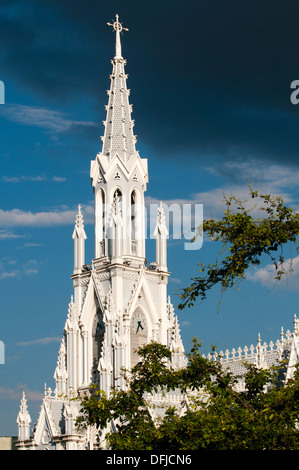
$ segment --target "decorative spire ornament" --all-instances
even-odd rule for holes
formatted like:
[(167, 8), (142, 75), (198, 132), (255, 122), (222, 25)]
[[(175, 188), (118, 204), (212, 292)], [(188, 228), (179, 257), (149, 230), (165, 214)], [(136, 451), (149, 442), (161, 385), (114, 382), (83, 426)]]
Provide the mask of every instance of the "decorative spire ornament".
[(74, 240), (74, 272), (82, 269), (85, 262), (85, 241), (87, 237), (84, 228), (84, 222), (83, 217), (81, 211), (81, 207), (79, 204), (78, 208), (78, 212), (76, 216), (76, 221), (72, 237)]
[(113, 27), (113, 28), (116, 33), (116, 44), (115, 55), (115, 59), (119, 59), (122, 58), (121, 44), (120, 37), (120, 33), (123, 31), (129, 32), (128, 28), (124, 28), (120, 22), (119, 21), (119, 17), (117, 13), (116, 15), (116, 20), (112, 23), (107, 22), (107, 26), (109, 26)]
[(18, 431), (18, 439), (20, 440), (24, 440), (29, 439), (30, 435), (30, 428), (31, 418), (28, 411), (27, 406), (27, 402), (25, 394), (24, 390), (21, 401), (19, 413), (17, 417)]

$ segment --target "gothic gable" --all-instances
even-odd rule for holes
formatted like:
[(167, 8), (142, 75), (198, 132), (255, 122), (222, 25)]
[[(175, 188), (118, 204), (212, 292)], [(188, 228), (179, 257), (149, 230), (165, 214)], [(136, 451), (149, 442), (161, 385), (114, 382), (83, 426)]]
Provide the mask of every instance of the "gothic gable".
[(63, 400), (58, 400), (54, 401), (50, 400), (46, 397), (44, 397), (38, 421), (33, 437), (33, 444), (37, 449), (41, 449), (45, 450), (48, 449), (55, 448), (56, 445), (53, 438), (60, 436), (64, 431), (64, 421), (63, 414), (64, 404)]
[(83, 300), (83, 304), (80, 316), (80, 323), (84, 328), (89, 329), (92, 327), (93, 320), (97, 310), (99, 309), (104, 312), (104, 300), (105, 302), (104, 293), (101, 288), (100, 281), (96, 280), (96, 275), (92, 274)]
[(135, 287), (128, 305), (127, 310), (127, 315), (131, 318), (135, 310), (140, 306), (146, 314), (149, 324), (149, 334), (152, 335), (157, 326), (161, 316), (161, 312), (159, 315), (157, 308), (157, 304), (154, 299), (152, 295), (145, 276), (141, 276), (139, 281)]
[(286, 376), (286, 381), (292, 378), (294, 374), (296, 366), (298, 365), (299, 361), (299, 337), (294, 334), (293, 333), (293, 337), (291, 347), (290, 354), (287, 367)]

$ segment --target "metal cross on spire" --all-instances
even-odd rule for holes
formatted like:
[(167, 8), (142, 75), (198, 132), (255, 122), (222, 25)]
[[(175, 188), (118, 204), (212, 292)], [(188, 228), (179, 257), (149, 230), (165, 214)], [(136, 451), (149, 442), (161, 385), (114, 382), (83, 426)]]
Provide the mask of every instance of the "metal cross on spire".
[(123, 27), (121, 23), (119, 21), (119, 17), (117, 13), (116, 16), (116, 21), (115, 21), (112, 23), (107, 22), (107, 25), (113, 27), (113, 28), (116, 33), (116, 51), (115, 58), (122, 58), (121, 47), (120, 36), (120, 32), (125, 31), (129, 31), (128, 28)]

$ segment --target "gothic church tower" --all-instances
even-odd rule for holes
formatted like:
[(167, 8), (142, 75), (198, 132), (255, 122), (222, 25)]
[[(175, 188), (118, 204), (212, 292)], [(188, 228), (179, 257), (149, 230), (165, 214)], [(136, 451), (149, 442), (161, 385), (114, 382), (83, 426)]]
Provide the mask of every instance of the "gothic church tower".
[(162, 204), (158, 207), (155, 233), (156, 241), (156, 262), (147, 267), (145, 255), (145, 213), (144, 196), (148, 180), (147, 159), (141, 158), (135, 146), (136, 138), (133, 132), (132, 107), (129, 101), (130, 91), (127, 87), (126, 62), (122, 55), (120, 36), (121, 31), (127, 31), (119, 21), (116, 14), (116, 21), (112, 24), (116, 37), (115, 55), (112, 61), (112, 72), (102, 140), (102, 149), (91, 163), (90, 174), (95, 200), (95, 255), (90, 266), (85, 264), (85, 247), (86, 237), (83, 216), (79, 205), (73, 234), (74, 248), (74, 268), (72, 278), (74, 291), (69, 304), (67, 317), (54, 376), (56, 385), (55, 390), (46, 389), (39, 419), (32, 437), (28, 439), (30, 418), (26, 405), (26, 397), (22, 396), (22, 406), (18, 417), (19, 437), (18, 446), (22, 449), (62, 448), (69, 449), (90, 448), (93, 439), (90, 430), (88, 435), (77, 435), (74, 426), (74, 422), (80, 408), (70, 399), (87, 391), (92, 383), (98, 384), (107, 394), (111, 386), (123, 387), (121, 370), (133, 367), (139, 359), (135, 349), (153, 339), (171, 348), (173, 365), (179, 367), (185, 366), (185, 356), (177, 319), (167, 293), (168, 277), (166, 247), (168, 234)]

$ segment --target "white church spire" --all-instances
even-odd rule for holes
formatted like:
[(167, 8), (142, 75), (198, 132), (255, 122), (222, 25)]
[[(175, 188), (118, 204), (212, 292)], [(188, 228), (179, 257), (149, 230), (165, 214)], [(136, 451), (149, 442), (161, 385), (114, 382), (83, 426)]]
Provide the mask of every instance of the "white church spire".
[(111, 81), (110, 90), (107, 92), (109, 96), (108, 104), (106, 107), (106, 121), (104, 121), (105, 131), (102, 139), (103, 143), (102, 153), (108, 157), (110, 162), (116, 155), (126, 164), (136, 153), (135, 145), (136, 139), (133, 133), (134, 122), (131, 118), (132, 107), (129, 103), (129, 96), (130, 92), (127, 88), (125, 69), (126, 60), (122, 56), (120, 37), (121, 31), (128, 31), (128, 29), (123, 27), (118, 20), (118, 15), (116, 15), (116, 20), (113, 24), (107, 23), (110, 27), (111, 25), (116, 33), (116, 47), (115, 56), (112, 61), (113, 67), (112, 73), (110, 77)]
[(57, 366), (55, 370), (54, 377), (56, 384), (56, 392), (58, 395), (62, 393), (66, 393), (67, 374), (66, 363), (66, 355), (65, 338), (63, 337), (60, 347), (58, 355)]
[(111, 209), (114, 205), (115, 193), (119, 195), (122, 211), (121, 216), (123, 228), (117, 227), (122, 234), (122, 240), (118, 247), (117, 257), (120, 262), (122, 256), (133, 256), (145, 259), (145, 221), (144, 194), (148, 180), (147, 158), (141, 158), (135, 146), (137, 137), (133, 134), (134, 121), (131, 117), (132, 111), (132, 106), (129, 102), (130, 91), (127, 87), (127, 76), (125, 72), (126, 61), (122, 55), (120, 39), (120, 34), (128, 29), (123, 27), (117, 14), (114, 23), (108, 23), (113, 29), (116, 34), (116, 44), (115, 57), (111, 60), (112, 66), (112, 73), (110, 77), (110, 88), (108, 92), (108, 103), (106, 107), (106, 118), (104, 122), (104, 134), (102, 138), (102, 149), (91, 163), (90, 174), (95, 196), (95, 259), (104, 258), (108, 260), (111, 255), (109, 233), (115, 231), (116, 227), (110, 227), (109, 224)]

